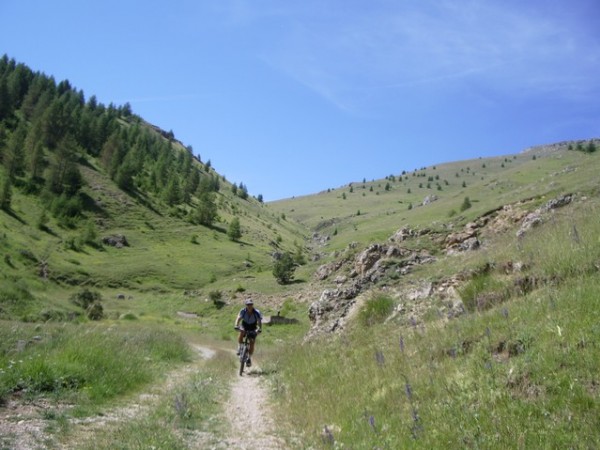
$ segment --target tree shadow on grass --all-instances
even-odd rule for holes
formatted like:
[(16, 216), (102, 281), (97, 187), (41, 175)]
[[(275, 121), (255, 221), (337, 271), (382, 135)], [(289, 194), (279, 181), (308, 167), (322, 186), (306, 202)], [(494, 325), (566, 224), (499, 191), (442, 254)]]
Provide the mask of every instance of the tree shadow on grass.
[(292, 285), (306, 283), (306, 280), (304, 279), (293, 279), (284, 284), (285, 285)]
[(13, 210), (9, 208), (7, 209), (0, 209), (0, 211), (3, 211), (8, 215), (16, 220), (23, 225), (25, 225), (28, 223), (24, 220), (13, 211)]

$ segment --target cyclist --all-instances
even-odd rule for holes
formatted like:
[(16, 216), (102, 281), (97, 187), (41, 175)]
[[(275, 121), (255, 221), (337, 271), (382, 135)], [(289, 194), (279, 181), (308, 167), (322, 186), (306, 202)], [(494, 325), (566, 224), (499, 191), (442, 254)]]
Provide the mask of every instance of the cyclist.
[[(235, 328), (238, 328), (241, 321), (242, 325), (238, 339), (238, 349), (237, 353), (239, 356), (242, 345), (243, 339), (247, 331), (255, 331), (259, 334), (261, 332), (262, 316), (259, 310), (254, 308), (253, 300), (250, 298), (245, 299), (245, 307), (240, 310), (235, 322)], [(251, 357), (254, 351), (255, 343), (255, 338), (250, 341), (249, 353), (250, 357), (248, 358), (247, 365), (249, 368), (251, 365)]]

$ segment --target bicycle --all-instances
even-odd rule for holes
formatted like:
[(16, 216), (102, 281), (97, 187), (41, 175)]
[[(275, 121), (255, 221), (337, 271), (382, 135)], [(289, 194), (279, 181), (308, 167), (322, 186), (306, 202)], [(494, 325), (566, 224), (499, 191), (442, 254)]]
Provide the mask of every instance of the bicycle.
[[(245, 367), (247, 363), (250, 358), (249, 350), (251, 341), (256, 339), (258, 332), (254, 330), (246, 332), (240, 349), (239, 358), (240, 362), (239, 375), (242, 376)], [(234, 329), (238, 331), (242, 331), (244, 329), (240, 327), (234, 327)]]

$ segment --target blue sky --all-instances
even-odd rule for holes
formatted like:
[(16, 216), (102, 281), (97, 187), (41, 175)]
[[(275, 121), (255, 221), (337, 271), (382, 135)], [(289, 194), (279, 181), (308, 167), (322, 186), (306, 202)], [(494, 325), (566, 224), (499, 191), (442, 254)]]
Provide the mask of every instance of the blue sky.
[(244, 183), (252, 195), (262, 194), (266, 201), (314, 193), (355, 181), (370, 180), (433, 164), (480, 157), (516, 153), (532, 145), (600, 136), (600, 4), (597, 0), (313, 0), (180, 0), (160, 1), (102, 0), (0, 0), (0, 53), (83, 90), (87, 98), (94, 94), (102, 104), (130, 102), (134, 113), (169, 131), (232, 182)]

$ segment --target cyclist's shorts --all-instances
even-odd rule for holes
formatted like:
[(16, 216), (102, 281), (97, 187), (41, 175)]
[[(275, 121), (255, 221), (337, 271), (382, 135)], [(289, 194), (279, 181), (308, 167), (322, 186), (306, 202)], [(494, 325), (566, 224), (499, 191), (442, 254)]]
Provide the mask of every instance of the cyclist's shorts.
[(245, 331), (253, 331), (257, 329), (257, 322), (250, 324), (244, 321), (242, 321), (242, 326)]

